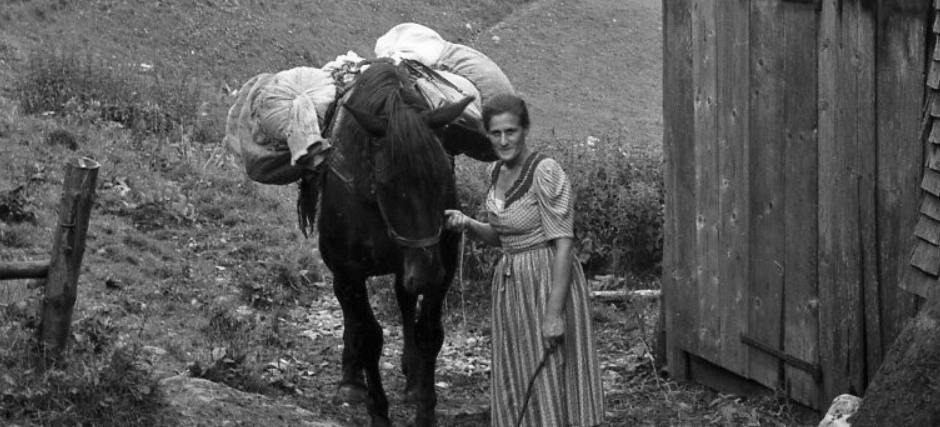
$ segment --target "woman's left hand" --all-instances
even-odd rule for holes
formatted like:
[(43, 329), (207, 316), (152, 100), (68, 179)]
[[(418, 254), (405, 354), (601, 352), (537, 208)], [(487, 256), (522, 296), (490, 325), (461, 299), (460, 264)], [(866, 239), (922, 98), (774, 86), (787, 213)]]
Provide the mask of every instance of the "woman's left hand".
[(565, 329), (565, 322), (564, 318), (561, 314), (551, 313), (546, 313), (543, 319), (542, 326), (542, 336), (545, 348), (552, 349), (563, 341)]

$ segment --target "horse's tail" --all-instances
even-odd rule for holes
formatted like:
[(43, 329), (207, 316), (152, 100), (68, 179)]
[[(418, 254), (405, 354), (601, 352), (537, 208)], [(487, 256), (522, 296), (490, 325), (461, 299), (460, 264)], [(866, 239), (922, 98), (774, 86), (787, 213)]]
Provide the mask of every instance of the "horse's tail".
[(316, 218), (318, 213), (318, 206), (320, 193), (325, 167), (320, 167), (311, 173), (306, 173), (298, 183), (297, 213), (298, 215), (299, 227), (305, 238), (308, 237), (308, 229), (311, 235), (315, 229)]

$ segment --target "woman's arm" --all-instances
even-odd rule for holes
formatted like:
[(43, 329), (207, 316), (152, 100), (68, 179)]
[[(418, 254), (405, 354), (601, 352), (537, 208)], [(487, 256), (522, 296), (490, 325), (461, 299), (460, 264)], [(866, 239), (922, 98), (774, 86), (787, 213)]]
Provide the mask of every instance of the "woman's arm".
[(469, 235), (478, 239), (491, 246), (500, 246), (499, 236), (492, 225), (474, 219), (457, 210), (445, 210), (445, 226), (448, 230), (459, 231), (457, 232), (467, 231)]
[(553, 346), (563, 337), (565, 329), (564, 315), (565, 307), (570, 288), (573, 258), (573, 239), (566, 237), (551, 240), (554, 247), (554, 256), (551, 267), (552, 271), (552, 284), (551, 291), (544, 316), (542, 328), (542, 333), (545, 343), (549, 347)]

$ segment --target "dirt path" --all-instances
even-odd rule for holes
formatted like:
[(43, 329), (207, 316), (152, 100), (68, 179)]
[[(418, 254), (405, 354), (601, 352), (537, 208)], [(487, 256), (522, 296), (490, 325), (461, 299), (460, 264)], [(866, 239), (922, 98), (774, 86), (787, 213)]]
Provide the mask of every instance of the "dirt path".
[(554, 135), (561, 138), (582, 140), (588, 136), (627, 135), (627, 141), (661, 147), (662, 132), (661, 95), (662, 56), (661, 0), (545, 0), (530, 4), (491, 29), (482, 33), (473, 45), (496, 61), (510, 78), (518, 92), (530, 102), (535, 140)]

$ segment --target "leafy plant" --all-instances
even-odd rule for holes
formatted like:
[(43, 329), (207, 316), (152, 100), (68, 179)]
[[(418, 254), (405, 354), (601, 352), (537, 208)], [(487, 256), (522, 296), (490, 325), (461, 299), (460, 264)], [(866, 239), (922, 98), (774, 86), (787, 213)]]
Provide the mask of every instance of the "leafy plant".
[[(591, 137), (584, 141), (553, 140), (540, 149), (560, 162), (568, 175), (575, 193), (576, 239), (579, 246), (579, 258), (589, 276), (597, 274), (632, 275), (644, 276), (658, 274), (661, 265), (663, 238), (662, 232), (664, 201), (661, 152), (652, 148), (628, 145), (625, 138), (610, 137), (603, 139)], [(464, 210), (482, 219), (482, 206), (489, 179), (483, 167), (458, 163), (457, 169), (460, 199)], [(473, 280), (488, 279), (492, 274), (491, 269), (500, 253), (472, 239), (465, 247), (466, 255), (464, 259), (467, 277)]]
[(648, 147), (628, 145), (624, 137), (611, 137), (603, 138), (589, 137), (584, 141), (554, 141), (546, 150), (561, 162), (571, 180), (576, 199), (575, 203), (576, 219), (575, 228), (580, 251), (579, 258), (584, 265), (588, 274), (642, 275), (657, 274), (661, 266), (663, 238), (662, 231), (664, 208), (663, 165), (660, 151)]
[(140, 350), (135, 346), (118, 347), (108, 339), (87, 341), (89, 337), (102, 337), (102, 319), (97, 318), (75, 324), (72, 337), (86, 339), (76, 344), (60, 364), (44, 370), (37, 364), (36, 341), (31, 327), (15, 318), (3, 319), (4, 315), (0, 313), (0, 330), (7, 339), (8, 346), (0, 350), (0, 365), (4, 368), (0, 377), (0, 423), (16, 425), (94, 426), (150, 426), (165, 425), (160, 413), (165, 404), (155, 379), (151, 376), (149, 366), (140, 355)]

